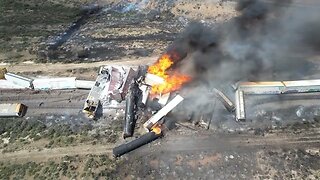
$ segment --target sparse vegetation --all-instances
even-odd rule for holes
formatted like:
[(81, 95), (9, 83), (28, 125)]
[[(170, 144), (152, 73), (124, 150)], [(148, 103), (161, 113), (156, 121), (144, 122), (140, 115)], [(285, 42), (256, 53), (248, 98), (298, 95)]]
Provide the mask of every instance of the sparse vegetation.
[[(82, 125), (73, 130), (69, 124), (56, 124), (49, 127), (44, 124), (41, 120), (36, 119), (32, 119), (27, 120), (16, 118), (0, 118), (0, 147), (3, 153), (16, 151), (24, 147), (25, 145), (33, 143), (40, 140), (44, 140), (45, 143), (44, 148), (62, 147), (68, 146), (72, 146), (83, 143), (96, 144), (114, 143), (119, 137), (121, 129), (121, 123), (117, 122), (110, 126), (95, 128), (91, 125)], [(3, 141), (6, 140), (7, 142)]]
[(105, 179), (115, 179), (111, 177), (117, 168), (118, 160), (111, 159), (106, 155), (87, 155), (85, 156), (66, 156), (61, 158), (57, 160), (50, 160), (46, 162), (37, 163), (35, 162), (29, 162), (22, 164), (5, 163), (3, 162), (0, 163), (0, 179), (26, 179), (26, 177), (33, 179), (60, 179), (64, 178), (69, 179), (81, 179), (79, 178), (88, 179), (97, 179), (102, 177)]
[(24, 138), (28, 136), (30, 139), (39, 138), (38, 136), (47, 128), (44, 124), (34, 120), (35, 121), (28, 121), (20, 119), (14, 118), (0, 118), (0, 133), (2, 138), (10, 138), (10, 142), (13, 142), (22, 138)]
[(0, 39), (11, 39), (15, 37), (21, 37), (21, 41), (28, 41), (28, 37), (31, 36), (31, 37), (35, 36), (37, 37), (45, 35), (49, 35), (48, 33), (55, 30), (55, 28), (46, 28), (46, 26), (51, 26), (60, 25), (64, 24), (69, 23), (76, 18), (79, 13), (79, 8), (75, 8), (67, 7), (62, 4), (57, 4), (50, 1), (30, 0), (26, 1), (18, 0), (0, 0), (0, 14), (2, 18), (0, 20), (0, 26), (2, 30), (0, 32)]
[(80, 8), (76, 7), (65, 6), (63, 3), (55, 3), (52, 1), (30, 0), (22, 1), (24, 0), (0, 0), (0, 53), (4, 53), (4, 61), (16, 62), (23, 58), (28, 52), (32, 52), (39, 44), (40, 40), (56, 33), (62, 30), (64, 26), (66, 26), (77, 18), (80, 12)]

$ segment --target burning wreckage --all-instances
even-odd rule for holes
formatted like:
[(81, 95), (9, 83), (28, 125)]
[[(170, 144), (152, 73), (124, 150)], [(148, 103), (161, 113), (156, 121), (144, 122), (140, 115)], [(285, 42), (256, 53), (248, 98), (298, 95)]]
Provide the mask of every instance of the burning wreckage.
[(162, 119), (164, 117), (173, 109), (185, 99), (177, 92), (183, 84), (191, 79), (187, 76), (176, 73), (173, 75), (169, 75), (167, 71), (173, 64), (172, 56), (165, 54), (159, 59), (157, 63), (151, 66), (140, 66), (136, 68), (119, 66), (105, 66), (100, 68), (98, 76), (86, 100), (83, 111), (90, 119), (98, 119), (106, 109), (125, 109), (125, 113), (123, 134), (123, 138), (132, 137), (137, 119), (139, 119), (137, 111), (149, 111), (151, 116), (147, 121), (144, 122), (143, 127), (148, 132), (139, 138), (127, 144), (122, 145), (114, 149), (114, 155), (117, 157), (129, 152), (162, 136), (162, 133), (166, 128)]
[[(98, 76), (86, 100), (83, 111), (90, 119), (98, 119), (103, 113), (103, 111), (111, 109), (125, 109), (123, 133), (123, 138), (132, 137), (136, 124), (142, 124), (147, 133), (132, 141), (114, 148), (113, 153), (115, 157), (119, 157), (137, 148), (155, 140), (163, 135), (163, 133), (170, 129), (167, 125), (171, 123), (166, 122), (168, 114), (179, 105), (186, 98), (187, 101), (188, 96), (180, 92), (182, 86), (191, 81), (191, 77), (180, 73), (176, 72), (171, 68), (179, 57), (173, 53), (168, 53), (161, 56), (156, 63), (150, 66), (129, 67), (119, 66), (104, 66), (100, 68)], [(246, 119), (245, 108), (245, 96), (253, 94), (267, 94), (271, 95), (295, 93), (320, 92), (320, 80), (301, 80), (299, 81), (284, 81), (262, 82), (239, 82), (237, 86), (233, 86), (234, 96), (233, 98), (235, 103), (224, 93), (217, 89), (207, 90), (208, 98), (214, 98), (221, 102), (227, 111), (231, 113), (235, 112), (235, 121), (243, 121)], [(196, 115), (198, 125), (203, 126), (208, 129), (213, 116), (213, 109), (210, 113), (201, 112)]]

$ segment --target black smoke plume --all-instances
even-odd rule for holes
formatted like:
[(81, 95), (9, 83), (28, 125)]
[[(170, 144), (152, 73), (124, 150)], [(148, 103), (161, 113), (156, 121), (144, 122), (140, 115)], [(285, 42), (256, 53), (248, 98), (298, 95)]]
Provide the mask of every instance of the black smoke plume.
[(236, 6), (239, 16), (235, 17), (227, 22), (220, 24), (214, 28), (198, 22), (194, 22), (189, 25), (181, 35), (169, 48), (169, 50), (174, 48), (188, 55), (179, 64), (178, 69), (182, 72), (193, 76), (193, 81), (185, 86), (182, 91), (188, 91), (188, 96), (192, 98), (192, 103), (187, 108), (191, 110), (197, 109), (208, 101), (208, 97), (200, 91), (206, 91), (214, 88), (218, 88), (235, 83), (239, 81), (261, 81), (284, 80), (294, 80), (305, 79), (308, 75), (312, 74), (316, 67), (310, 60), (320, 53), (320, 12), (317, 8), (296, 6), (295, 3), (289, 0), (240, 0)]
[(300, 79), (312, 72), (312, 64), (308, 61), (320, 50), (320, 12), (313, 8), (307, 9), (300, 7), (295, 7), (293, 3), (289, 0), (280, 1), (274, 0), (240, 0), (235, 9), (239, 11), (240, 15), (214, 28), (209, 27), (201, 23), (195, 22), (191, 23), (169, 49), (174, 48), (186, 53), (187, 57), (181, 64), (181, 71), (192, 75), (196, 80), (200, 79), (211, 85), (218, 84), (222, 82), (229, 83), (233, 83), (239, 81), (281, 80)]

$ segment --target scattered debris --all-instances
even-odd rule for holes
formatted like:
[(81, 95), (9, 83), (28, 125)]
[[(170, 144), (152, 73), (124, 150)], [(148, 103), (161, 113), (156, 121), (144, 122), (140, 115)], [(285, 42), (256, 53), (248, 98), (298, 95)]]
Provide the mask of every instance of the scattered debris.
[(233, 112), (235, 111), (235, 107), (231, 100), (223, 93), (217, 89), (214, 89), (215, 94), (217, 98), (221, 101), (224, 106), (229, 112)]
[(146, 104), (149, 96), (150, 90), (150, 86), (145, 85), (141, 85), (139, 88), (142, 92), (142, 98), (141, 102), (144, 104)]

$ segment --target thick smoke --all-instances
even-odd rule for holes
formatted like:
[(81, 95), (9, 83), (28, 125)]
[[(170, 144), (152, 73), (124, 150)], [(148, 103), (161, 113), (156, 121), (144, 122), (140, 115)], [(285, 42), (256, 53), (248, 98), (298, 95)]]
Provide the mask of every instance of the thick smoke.
[(194, 22), (189, 25), (178, 40), (173, 43), (169, 50), (176, 49), (187, 54), (187, 57), (176, 66), (181, 71), (192, 76), (194, 80), (185, 87), (183, 91), (187, 91), (188, 96), (194, 96), (191, 109), (196, 109), (207, 102), (207, 96), (199, 97), (204, 93), (199, 93), (203, 88), (203, 92), (216, 87), (218, 88), (235, 83), (239, 81), (260, 81), (283, 80), (294, 80), (303, 79), (314, 70), (315, 66), (309, 60), (315, 56), (320, 51), (320, 11), (311, 7), (303, 7), (297, 6), (289, 0), (240, 0), (237, 5), (236, 9), (240, 15), (214, 28), (209, 27), (201, 23)]

